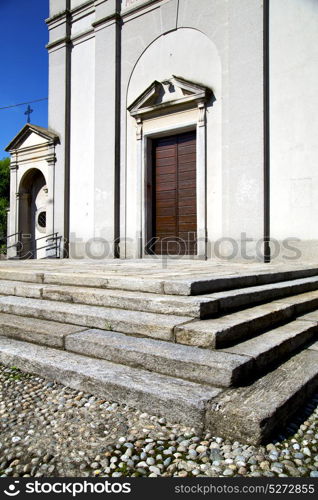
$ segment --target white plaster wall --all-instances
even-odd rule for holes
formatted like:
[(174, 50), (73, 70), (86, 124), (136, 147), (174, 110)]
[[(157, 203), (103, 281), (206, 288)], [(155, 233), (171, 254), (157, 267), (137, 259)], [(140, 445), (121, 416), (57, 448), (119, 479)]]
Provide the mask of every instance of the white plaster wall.
[[(239, 240), (243, 232), (255, 240), (251, 245), (251, 252), (254, 252), (256, 240), (263, 236), (263, 0), (243, 0), (237, 1), (211, 0), (179, 0), (178, 26), (191, 26), (205, 33), (213, 42), (217, 48), (221, 60), (222, 72), (222, 114), (221, 119), (222, 127), (221, 142), (218, 147), (222, 167), (220, 175), (214, 177), (209, 188), (215, 191), (214, 199), (221, 195), (221, 207), (208, 203), (208, 210), (213, 221), (213, 229), (209, 236), (210, 240), (223, 236)], [(207, 65), (210, 59), (205, 58)]]
[(255, 241), (263, 237), (263, 2), (259, 0), (240, 0), (240, 2), (233, 1), (229, 2), (228, 23), (228, 40), (227, 63), (224, 68), (223, 78), (228, 84), (224, 86), (223, 147), (223, 231), (224, 235), (240, 240), (241, 234), (246, 233), (248, 237), (254, 239), (251, 248), (253, 254)]
[(146, 3), (149, 0), (121, 0), (121, 8), (123, 12), (126, 10), (128, 10)]
[[(173, 71), (176, 75), (211, 86), (217, 100), (208, 111), (207, 125), (208, 137), (207, 173), (208, 219), (208, 237), (212, 242), (223, 236), (240, 240), (242, 232), (255, 241), (250, 245), (253, 254), (256, 240), (263, 237), (263, 2), (259, 0), (243, 0), (236, 2), (201, 0), (199, 7), (197, 0), (172, 0), (151, 6), (146, 13), (142, 11), (126, 17), (122, 33), (122, 103), (126, 97), (125, 82), (129, 83), (127, 105), (155, 79), (168, 78)], [(129, 206), (133, 207), (133, 199), (129, 204), (130, 188), (135, 182), (131, 163), (133, 156), (129, 143), (133, 140), (132, 128), (129, 124), (130, 119), (122, 112), (122, 157), (121, 208), (121, 229), (122, 235), (130, 224), (129, 219), (125, 225), (125, 218), (130, 216)], [(124, 123), (128, 119), (127, 136), (127, 157)], [(125, 190), (125, 176), (127, 176), (127, 189)], [(177, 26), (179, 30), (171, 31)]]
[(132, 73), (129, 85), (127, 100), (129, 105), (133, 101), (155, 80), (161, 81), (170, 78), (172, 75), (179, 76), (197, 83), (214, 88), (216, 94), (220, 95), (221, 91), (220, 84), (217, 79), (218, 74), (220, 70), (220, 63), (217, 51), (215, 46), (207, 36), (197, 30), (189, 28), (181, 28), (160, 37), (152, 43), (142, 55), (138, 61)]
[[(270, 100), (271, 126), (271, 235), (279, 240), (290, 237), (295, 237), (305, 240), (318, 240), (318, 234), (318, 167), (318, 58), (318, 2), (314, 0), (273, 0), (270, 5), (270, 62), (271, 84)], [(312, 242), (313, 257), (318, 258), (318, 243)]]
[(76, 18), (72, 24), (72, 35), (73, 37), (81, 34), (86, 32), (87, 31), (92, 29), (92, 24), (95, 20), (95, 12), (93, 11), (87, 15)]
[(87, 0), (71, 0), (70, 5), (71, 3), (71, 9), (73, 9), (80, 6), (81, 5), (87, 2), (85, 1)]
[(95, 60), (94, 56), (95, 46), (94, 38), (82, 43), (75, 45), (72, 52), (71, 81), (71, 149), (70, 172), (70, 226), (71, 242), (76, 238), (85, 241), (94, 236), (94, 136), (95, 132), (94, 117)]
[[(207, 160), (208, 238), (213, 241), (223, 235), (239, 239), (242, 232), (255, 239), (263, 235), (263, 123), (262, 0), (199, 0), (168, 0), (149, 4), (145, 10), (134, 11), (124, 17), (121, 47), (121, 174), (121, 237), (135, 237), (134, 190), (136, 185), (135, 134), (134, 122), (127, 113), (127, 107), (154, 79), (161, 80), (176, 75), (211, 87), (216, 97), (214, 105), (208, 109), (207, 124), (208, 155)], [(112, 28), (107, 27), (105, 36), (100, 33), (100, 43), (107, 43), (107, 49), (100, 48), (94, 54), (94, 41), (90, 39), (74, 46), (72, 59), (71, 178), (71, 230), (87, 240), (94, 232), (100, 233), (103, 217), (105, 200), (113, 212), (113, 201), (110, 197), (113, 187), (114, 158), (112, 149), (114, 142), (113, 108), (114, 96), (114, 58)], [(51, 54), (52, 74), (50, 78), (50, 127), (60, 133), (63, 146), (64, 118), (61, 114), (65, 100), (63, 85), (65, 64), (64, 48)], [(64, 189), (62, 177), (56, 184), (57, 206), (61, 206)], [(57, 170), (64, 164), (62, 145), (56, 148), (57, 158)], [(105, 3), (95, 2), (98, 9), (114, 3), (110, 0)], [(108, 164), (103, 161), (106, 149), (111, 153)], [(74, 7), (83, 2), (73, 0), (70, 6)], [(112, 226), (111, 216), (106, 216), (107, 225)], [(87, 27), (88, 18), (77, 25)], [(105, 112), (110, 118), (105, 122)], [(94, 68), (94, 60), (100, 69)], [(94, 74), (99, 75), (94, 83)]]
[(23, 143), (20, 147), (20, 148), (24, 148), (37, 145), (46, 143), (47, 141), (46, 139), (41, 137), (37, 134), (33, 133), (31, 133)]
[(50, 0), (50, 16), (53, 16), (65, 10), (68, 2), (68, 0)]

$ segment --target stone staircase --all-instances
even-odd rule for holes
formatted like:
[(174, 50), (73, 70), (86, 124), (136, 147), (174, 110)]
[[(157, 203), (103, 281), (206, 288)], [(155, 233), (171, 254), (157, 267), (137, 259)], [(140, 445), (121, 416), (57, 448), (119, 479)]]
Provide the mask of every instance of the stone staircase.
[(300, 268), (274, 267), (244, 269), (240, 272), (223, 271), (209, 274), (202, 264), (192, 267), (192, 278), (187, 266), (177, 273), (164, 272), (150, 265), (151, 272), (135, 273), (126, 267), (107, 270), (107, 265), (93, 268), (64, 264), (18, 263), (0, 266), (0, 362), (56, 380), (74, 388), (97, 394), (103, 398), (126, 403), (153, 414), (163, 415), (171, 421), (182, 422), (200, 429), (207, 428), (214, 434), (255, 443), (264, 441), (295, 412), (318, 387), (318, 268), (310, 266)]

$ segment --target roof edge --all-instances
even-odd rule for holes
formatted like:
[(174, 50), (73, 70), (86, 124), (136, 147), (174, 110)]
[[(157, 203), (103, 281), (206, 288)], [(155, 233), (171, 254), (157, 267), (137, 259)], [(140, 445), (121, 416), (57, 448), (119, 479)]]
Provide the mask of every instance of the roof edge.
[(18, 148), (16, 147), (24, 141), (30, 133), (33, 132), (43, 138), (47, 139), (56, 143), (59, 141), (59, 137), (56, 133), (51, 130), (47, 128), (41, 127), (33, 124), (27, 123), (18, 133), (8, 145), (5, 149), (6, 153)]

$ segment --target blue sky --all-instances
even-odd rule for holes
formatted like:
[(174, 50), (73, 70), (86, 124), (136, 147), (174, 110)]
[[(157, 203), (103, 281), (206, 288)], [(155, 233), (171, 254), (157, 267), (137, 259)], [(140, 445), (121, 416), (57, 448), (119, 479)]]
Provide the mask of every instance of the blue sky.
[[(48, 61), (45, 46), (48, 40), (48, 31), (44, 20), (48, 17), (49, 7), (49, 0), (0, 0), (0, 58), (1, 66), (0, 89), (0, 108), (3, 107), (47, 97), (48, 93)], [(4, 149), (26, 122), (27, 118), (24, 113), (28, 105), (0, 111), (0, 159), (7, 155)], [(34, 111), (31, 115), (31, 123), (47, 127), (47, 101), (30, 104)]]

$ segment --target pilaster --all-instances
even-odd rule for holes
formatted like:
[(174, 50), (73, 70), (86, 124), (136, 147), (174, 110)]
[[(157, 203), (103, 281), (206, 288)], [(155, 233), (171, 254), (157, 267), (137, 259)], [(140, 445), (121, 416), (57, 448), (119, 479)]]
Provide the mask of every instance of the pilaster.
[(18, 166), (16, 154), (13, 154), (11, 158), (10, 169), (10, 208), (8, 212), (8, 229), (7, 236), (9, 237), (7, 240), (7, 246), (9, 247), (7, 253), (8, 258), (12, 258), (16, 256), (16, 247), (14, 246), (18, 240), (18, 235), (15, 233), (18, 233), (18, 216), (17, 199), (16, 195), (18, 188), (18, 182), (17, 178), (18, 170)]
[[(51, 0), (51, 15), (55, 13), (56, 17), (51, 18), (47, 20), (50, 36), (50, 41), (47, 47), (49, 54), (49, 128), (59, 132), (60, 143), (56, 145), (55, 153), (58, 166), (54, 176), (54, 184), (53, 191), (55, 196), (54, 201), (55, 206), (54, 221), (54, 228), (66, 243), (64, 248), (66, 255), (68, 250), (69, 228), (69, 193), (70, 189), (69, 182), (70, 158), (70, 105), (71, 93), (70, 89), (71, 77), (71, 41), (70, 43), (71, 28), (70, 0), (63, 0), (63, 4), (57, 13), (57, 1)], [(52, 217), (50, 223), (53, 225)]]
[(113, 243), (118, 237), (119, 203), (118, 193), (119, 189), (119, 148), (120, 79), (120, 21), (118, 13), (120, 6), (118, 0), (95, 0), (95, 20), (93, 24), (95, 35), (95, 142), (94, 187), (95, 194), (94, 199), (94, 205), (95, 237), (105, 239), (110, 246), (109, 257), (116, 257), (116, 247)]
[(46, 160), (48, 165), (47, 176), (48, 199), (47, 208), (47, 214), (46, 218), (47, 226), (47, 234), (49, 235), (55, 232), (54, 216), (55, 208), (55, 188), (54, 184), (55, 176), (55, 163), (56, 159), (54, 142), (48, 144), (48, 154)]

